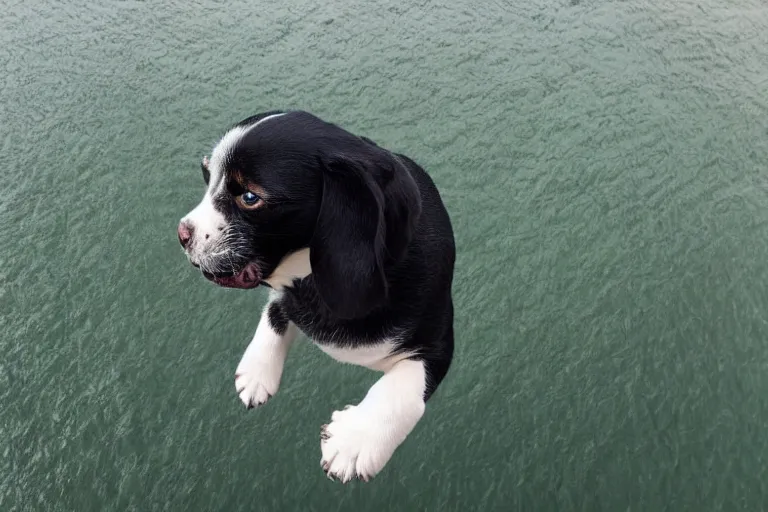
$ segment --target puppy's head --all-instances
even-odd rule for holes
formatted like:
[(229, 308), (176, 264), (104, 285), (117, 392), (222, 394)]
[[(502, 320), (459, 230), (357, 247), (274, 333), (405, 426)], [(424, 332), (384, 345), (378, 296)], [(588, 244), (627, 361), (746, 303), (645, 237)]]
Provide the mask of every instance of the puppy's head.
[(332, 313), (341, 318), (354, 318), (366, 314), (387, 298), (386, 268), (404, 257), (421, 210), (420, 196), (413, 178), (397, 157), (366, 139), (354, 135), (305, 112), (270, 112), (246, 119), (228, 131), (201, 165), (206, 191), (200, 204), (180, 221), (179, 239), (193, 265), (198, 266), (207, 278), (223, 286), (249, 289), (263, 282), (273, 286), (290, 286), (294, 279), (311, 276), (323, 302)]

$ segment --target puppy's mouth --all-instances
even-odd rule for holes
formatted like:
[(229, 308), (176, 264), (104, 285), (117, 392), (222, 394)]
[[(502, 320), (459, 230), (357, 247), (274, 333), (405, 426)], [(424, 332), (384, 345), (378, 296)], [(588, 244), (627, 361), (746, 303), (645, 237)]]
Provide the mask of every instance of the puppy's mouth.
[(205, 271), (202, 272), (205, 278), (223, 287), (245, 289), (253, 288), (259, 285), (261, 281), (261, 273), (258, 266), (254, 262), (249, 262), (238, 273), (212, 273)]

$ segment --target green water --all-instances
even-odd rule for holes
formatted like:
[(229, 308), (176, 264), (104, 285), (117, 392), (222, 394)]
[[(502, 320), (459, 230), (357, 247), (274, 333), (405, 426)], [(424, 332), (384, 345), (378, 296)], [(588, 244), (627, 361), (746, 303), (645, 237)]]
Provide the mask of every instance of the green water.
[[(0, 511), (205, 510), (237, 511), (484, 510), (561, 511), (762, 510), (768, 505), (768, 10), (763, 2), (543, 0), (504, 2), (306, 1), (274, 3), (197, 0), (190, 2), (5, 2), (0, 27)], [(228, 125), (255, 112), (275, 108), (304, 108), (417, 159), (434, 176), (453, 218), (458, 249), (455, 291), (457, 344), (454, 365), (419, 425), (375, 481), (344, 486), (326, 480), (320, 468), (319, 428), (336, 408), (359, 400), (378, 375), (334, 362), (306, 342), (297, 345), (288, 360), (280, 393), (263, 410), (245, 411), (234, 392), (233, 371), (256, 326), (266, 292), (222, 290), (205, 281), (185, 260), (174, 234), (178, 219), (197, 203), (204, 189), (198, 163)]]

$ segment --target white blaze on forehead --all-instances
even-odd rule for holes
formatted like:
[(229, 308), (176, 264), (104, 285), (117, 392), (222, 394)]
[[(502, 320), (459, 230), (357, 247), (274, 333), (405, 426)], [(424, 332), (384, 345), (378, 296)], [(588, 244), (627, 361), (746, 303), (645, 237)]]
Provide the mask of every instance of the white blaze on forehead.
[(272, 119), (285, 115), (281, 113), (268, 116), (252, 124), (244, 126), (237, 126), (228, 131), (220, 140), (214, 148), (210, 159), (209, 170), (211, 173), (211, 178), (210, 183), (212, 187), (216, 187), (216, 192), (219, 193), (225, 185), (224, 180), (219, 178), (222, 177), (225, 162), (240, 141), (249, 131)]
[(190, 257), (195, 261), (202, 264), (210, 258), (223, 254), (228, 248), (219, 246), (221, 236), (227, 225), (226, 219), (222, 213), (215, 208), (214, 198), (224, 193), (226, 184), (223, 174), (226, 161), (236, 146), (249, 131), (267, 121), (285, 115), (281, 113), (268, 116), (252, 124), (245, 126), (238, 126), (231, 129), (222, 137), (213, 150), (207, 166), (210, 176), (208, 187), (202, 200), (182, 221), (191, 225), (193, 230), (193, 238), (189, 248)]

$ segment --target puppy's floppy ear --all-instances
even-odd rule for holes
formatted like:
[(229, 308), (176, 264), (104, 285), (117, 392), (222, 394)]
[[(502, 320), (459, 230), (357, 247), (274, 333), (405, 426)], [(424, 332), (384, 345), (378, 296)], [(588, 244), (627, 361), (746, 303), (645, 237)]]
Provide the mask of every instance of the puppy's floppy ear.
[(400, 261), (405, 255), (411, 240), (421, 213), (422, 204), (419, 190), (405, 163), (398, 158), (388, 155), (388, 165), (379, 168), (380, 172), (375, 174), (382, 189), (385, 204), (386, 246), (387, 254), (391, 261)]
[(310, 245), (310, 261), (314, 280), (323, 302), (338, 317), (348, 319), (364, 316), (386, 299), (388, 287), (385, 271), (386, 265), (403, 258), (420, 208), (418, 191), (409, 173), (387, 155), (386, 159), (354, 158), (338, 156), (322, 161), (323, 195), (314, 236)]

